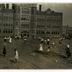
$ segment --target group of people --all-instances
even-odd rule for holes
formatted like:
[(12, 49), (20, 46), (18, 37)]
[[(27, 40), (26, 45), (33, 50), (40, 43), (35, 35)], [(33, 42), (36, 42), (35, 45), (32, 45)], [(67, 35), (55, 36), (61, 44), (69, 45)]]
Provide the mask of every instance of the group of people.
[[(39, 51), (43, 52), (45, 48), (44, 47), (43, 45), (45, 45), (47, 48), (46, 49), (47, 52), (50, 52), (50, 49), (51, 47), (54, 47), (55, 44), (55, 42), (53, 42), (51, 43), (49, 38), (47, 40), (45, 40), (43, 38), (40, 40), (40, 47), (39, 47)], [(68, 58), (71, 57), (71, 52), (70, 52), (70, 44), (67, 44), (66, 48), (65, 48), (66, 58)], [(17, 49), (14, 49), (14, 53), (16, 53), (14, 54), (15, 56), (14, 57), (15, 62), (17, 62), (19, 60), (19, 54)], [(6, 54), (7, 54), (6, 46), (4, 45), (4, 47), (3, 47), (3, 56), (6, 57)], [(9, 39), (9, 43), (12, 43), (12, 38), (11, 37), (8, 38)], [(6, 37), (4, 38), (4, 43), (6, 43), (6, 39), (7, 39)], [(59, 42), (61, 44), (62, 39), (60, 40), (60, 42)], [(51, 44), (51, 45), (50, 45)]]
[[(72, 57), (71, 56), (70, 45), (71, 44), (67, 44), (65, 48), (65, 50), (66, 58)], [(59, 44), (62, 44), (63, 40), (65, 40), (65, 38), (60, 38), (59, 40)]]
[(12, 39), (9, 35), (8, 39), (6, 36), (4, 38), (4, 42), (6, 42), (8, 40), (9, 43), (12, 43)]
[[(44, 52), (44, 49), (43, 44), (45, 44), (47, 45), (46, 48), (47, 46), (47, 50), (45, 51), (49, 52), (51, 47), (54, 48), (55, 44), (55, 42), (50, 43), (50, 39), (49, 38), (46, 40), (42, 39), (40, 40), (40, 44), (39, 51)], [(67, 58), (71, 57), (70, 46), (70, 44), (67, 44), (65, 48), (65, 50), (66, 58)], [(59, 44), (62, 44), (62, 40), (64, 39), (60, 38), (59, 40)], [(51, 45), (50, 46), (50, 44), (51, 44)]]
[(44, 49), (43, 45), (46, 45), (48, 47), (46, 48), (48, 52), (50, 45), (49, 47), (50, 41), (50, 39), (44, 40), (45, 39), (41, 39), (40, 44), (39, 51), (44, 51)]
[[(7, 42), (12, 43), (12, 38), (11, 37), (7, 38), (5, 36), (4, 40), (4, 44), (3, 51), (3, 57), (6, 57), (7, 53), (6, 44), (8, 38), (9, 41)], [(19, 54), (17, 49), (14, 49), (14, 53), (15, 57), (14, 55), (14, 61), (17, 62), (19, 58)]]

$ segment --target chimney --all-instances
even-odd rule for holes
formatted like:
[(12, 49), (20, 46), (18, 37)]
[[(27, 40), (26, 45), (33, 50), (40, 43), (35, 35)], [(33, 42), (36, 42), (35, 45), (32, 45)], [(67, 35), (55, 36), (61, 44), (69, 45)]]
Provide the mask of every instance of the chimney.
[(41, 9), (42, 5), (39, 5), (39, 11), (41, 11)]

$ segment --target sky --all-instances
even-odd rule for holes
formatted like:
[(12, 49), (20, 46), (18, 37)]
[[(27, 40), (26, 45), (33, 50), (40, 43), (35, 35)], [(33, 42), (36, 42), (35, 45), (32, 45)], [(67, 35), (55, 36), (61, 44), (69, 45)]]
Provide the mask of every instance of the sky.
[(69, 24), (67, 25), (72, 26), (72, 3), (40, 3), (37, 5), (41, 4), (42, 5), (42, 9), (43, 11), (47, 9), (48, 8), (49, 8), (57, 12), (62, 12), (63, 14), (63, 25), (66, 25)]

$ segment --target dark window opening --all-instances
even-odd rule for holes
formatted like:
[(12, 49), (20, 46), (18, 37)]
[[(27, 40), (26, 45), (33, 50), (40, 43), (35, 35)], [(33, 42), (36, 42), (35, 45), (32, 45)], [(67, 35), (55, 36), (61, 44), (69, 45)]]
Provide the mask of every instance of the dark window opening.
[(8, 9), (9, 8), (9, 4), (6, 4), (6, 8)]

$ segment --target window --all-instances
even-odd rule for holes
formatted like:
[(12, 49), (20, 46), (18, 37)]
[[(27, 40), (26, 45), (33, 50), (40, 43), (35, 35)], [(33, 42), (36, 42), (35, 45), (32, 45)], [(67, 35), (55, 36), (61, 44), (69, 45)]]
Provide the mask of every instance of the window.
[(9, 8), (9, 4), (6, 4), (6, 8)]
[(47, 31), (46, 33), (49, 34), (51, 33)]
[(45, 18), (37, 18), (37, 21), (40, 22), (44, 22), (45, 20)]
[(56, 33), (59, 34), (59, 32)]
[(51, 33), (54, 34), (54, 32)]
[(3, 33), (5, 33), (5, 30), (3, 30)]
[(22, 13), (27, 13), (25, 14), (30, 13), (30, 10), (26, 8), (22, 8)]
[(10, 30), (8, 30), (8, 33), (10, 33)]
[(7, 29), (5, 32), (7, 33)]
[(12, 29), (11, 32), (12, 34)]

